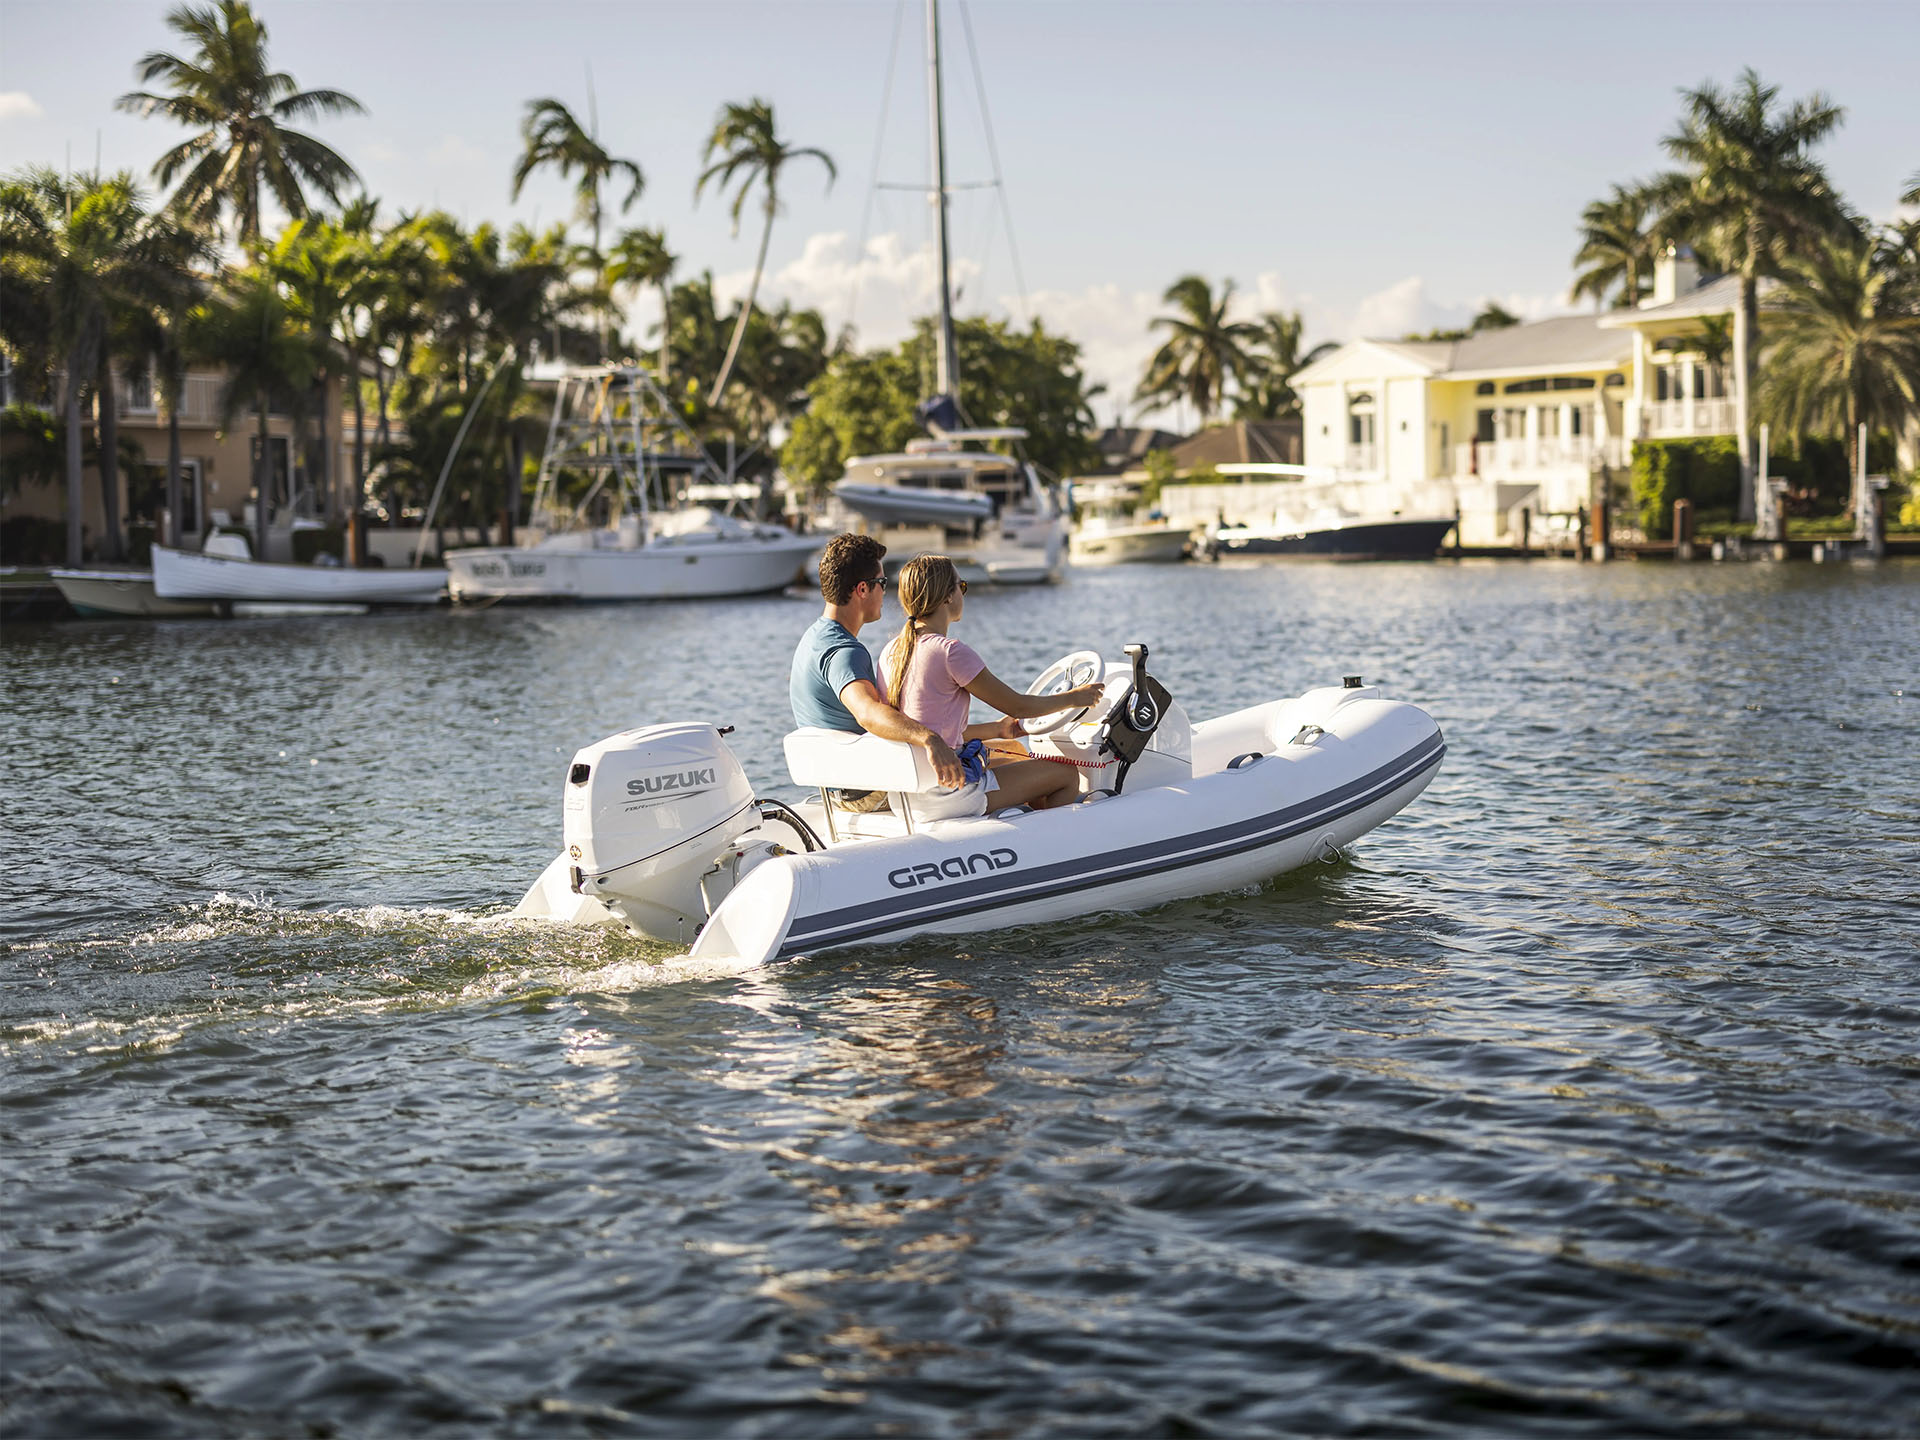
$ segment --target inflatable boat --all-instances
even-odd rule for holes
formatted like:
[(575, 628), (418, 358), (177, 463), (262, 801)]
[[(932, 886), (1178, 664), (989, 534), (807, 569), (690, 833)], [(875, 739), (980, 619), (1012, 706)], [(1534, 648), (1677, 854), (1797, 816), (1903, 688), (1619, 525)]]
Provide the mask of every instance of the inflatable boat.
[[(1147, 647), (1129, 645), (1125, 664), (1078, 651), (1051, 665), (1028, 689), (1047, 695), (1102, 679), (1105, 691), (1093, 706), (1026, 722), (1020, 751), (1075, 768), (1082, 799), (1059, 808), (956, 819), (918, 819), (916, 798), (938, 783), (923, 750), (869, 735), (802, 728), (785, 736), (791, 782), (816, 793), (798, 804), (759, 797), (724, 739), (732, 728), (700, 723), (657, 724), (618, 734), (576, 753), (561, 789), (565, 851), (553, 860), (513, 913), (576, 925), (615, 925), (687, 948), (694, 957), (762, 962), (853, 945), (1073, 919), (1252, 885), (1339, 851), (1401, 811), (1432, 782), (1446, 751), (1439, 725), (1420, 707), (1387, 699), (1358, 677), (1195, 724), (1146, 667)], [(886, 792), (887, 809), (855, 812), (843, 804), (845, 792)]]

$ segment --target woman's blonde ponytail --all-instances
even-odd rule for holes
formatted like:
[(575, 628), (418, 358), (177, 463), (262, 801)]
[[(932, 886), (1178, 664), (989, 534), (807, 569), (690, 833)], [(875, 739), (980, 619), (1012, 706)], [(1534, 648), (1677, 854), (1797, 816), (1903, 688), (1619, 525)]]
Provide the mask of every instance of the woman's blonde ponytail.
[(923, 555), (903, 565), (896, 582), (896, 591), (906, 618), (899, 635), (890, 645), (887, 668), (887, 702), (899, 708), (925, 617), (947, 600), (958, 588), (958, 575), (952, 561), (944, 555)]

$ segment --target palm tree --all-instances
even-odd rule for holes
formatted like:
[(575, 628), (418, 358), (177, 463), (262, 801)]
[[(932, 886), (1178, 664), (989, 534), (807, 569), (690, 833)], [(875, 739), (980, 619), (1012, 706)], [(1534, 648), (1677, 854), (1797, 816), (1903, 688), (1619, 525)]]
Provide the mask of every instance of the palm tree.
[(355, 313), (370, 279), (354, 237), (335, 224), (310, 217), (293, 223), (266, 254), (266, 267), (290, 303), (292, 318), (313, 344), (312, 377), (322, 385), (318, 410), (318, 441), (315, 451), (318, 490), (329, 522), (338, 518), (341, 508), (331, 464), (332, 450), (329, 440), (330, 404), (325, 392), (326, 382), (337, 377), (357, 390), (359, 349)]
[(737, 236), (743, 207), (756, 181), (762, 184), (763, 231), (749, 290), (735, 325), (728, 349), (707, 404), (717, 405), (735, 363), (764, 270), (773, 221), (779, 209), (778, 189), (781, 172), (788, 163), (807, 157), (818, 159), (827, 169), (829, 190), (838, 172), (829, 154), (815, 147), (794, 147), (778, 138), (771, 103), (757, 97), (745, 105), (727, 104), (721, 109), (702, 156), (706, 166), (696, 182), (696, 201), (711, 180), (722, 190), (738, 181), (731, 208), (733, 231)]
[[(624, 214), (641, 195), (646, 181), (637, 163), (612, 156), (560, 101), (551, 97), (529, 101), (522, 127), (523, 151), (513, 171), (511, 198), (517, 201), (527, 179), (537, 168), (552, 168), (564, 179), (576, 175), (576, 216), (592, 225), (592, 263), (600, 289), (605, 289), (606, 259), (601, 250), (603, 215), (601, 187), (616, 176), (626, 176), (629, 188), (619, 210)], [(607, 316), (603, 312), (601, 335), (602, 358), (609, 348)]]
[(643, 285), (653, 285), (659, 288), (662, 303), (660, 365), (660, 380), (664, 389), (670, 378), (670, 328), (671, 280), (678, 258), (667, 249), (663, 231), (656, 229), (634, 229), (624, 233), (615, 241), (607, 274), (608, 283), (615, 288), (625, 286), (636, 290)]
[(1149, 328), (1169, 331), (1168, 337), (1149, 361), (1145, 374), (1136, 390), (1136, 400), (1167, 404), (1182, 400), (1191, 401), (1205, 424), (1223, 399), (1228, 382), (1244, 374), (1249, 364), (1245, 346), (1259, 339), (1259, 326), (1227, 319), (1235, 282), (1226, 279), (1216, 302), (1208, 279), (1193, 274), (1177, 280), (1165, 293), (1162, 300), (1176, 307), (1176, 314), (1155, 317)]
[(167, 250), (182, 282), (165, 287), (125, 317), (128, 352), (148, 357), (155, 368), (154, 376), (166, 417), (168, 449), (164, 487), (165, 524), (160, 543), (177, 548), (182, 543), (181, 506), (182, 447), (179, 416), (189, 363), (195, 354), (208, 284), (205, 274), (218, 265), (219, 256), (213, 233), (196, 223), (164, 214), (154, 217), (157, 240)]
[(257, 453), (255, 457), (255, 557), (266, 559), (274, 476), (269, 439), (270, 406), (274, 399), (295, 397), (311, 383), (314, 355), (311, 337), (300, 326), (271, 274), (257, 266), (230, 277), (226, 292), (210, 306), (205, 331), (206, 354), (225, 368), (227, 379), (220, 396), (221, 425), (228, 428), (250, 403), (257, 422)]
[(1740, 294), (1733, 324), (1736, 426), (1740, 460), (1740, 519), (1751, 520), (1754, 514), (1754, 474), (1750, 417), (1751, 363), (1758, 318), (1758, 280), (1778, 273), (1786, 256), (1823, 235), (1855, 227), (1821, 167), (1808, 152), (1839, 125), (1845, 112), (1819, 94), (1777, 108), (1778, 87), (1765, 85), (1750, 67), (1728, 92), (1710, 84), (1683, 93), (1685, 106), (1680, 128), (1663, 142), (1669, 154), (1685, 168), (1656, 179), (1652, 188), (1665, 231), (1688, 240), (1724, 270), (1738, 273)]
[(198, 131), (159, 159), (153, 171), (163, 187), (182, 177), (172, 202), (186, 213), (214, 225), (229, 210), (243, 245), (261, 235), (263, 190), (268, 191), (290, 217), (299, 219), (309, 212), (308, 187), (337, 204), (342, 189), (359, 181), (350, 163), (313, 136), (289, 129), (285, 123), (318, 116), (364, 114), (364, 107), (350, 95), (334, 90), (300, 90), (290, 75), (268, 69), (266, 28), (244, 0), (219, 0), (209, 7), (177, 6), (167, 17), (167, 25), (196, 47), (189, 59), (158, 51), (147, 54), (135, 68), (144, 85), (164, 79), (172, 93), (131, 92), (119, 98), (118, 108), (147, 115), (159, 112)]
[(1252, 420), (1279, 420), (1300, 414), (1300, 400), (1290, 383), (1295, 374), (1338, 346), (1326, 341), (1302, 355), (1303, 323), (1300, 313), (1268, 312), (1255, 323), (1256, 334), (1235, 406), (1236, 418)]
[[(91, 176), (67, 178), (47, 168), (34, 168), (0, 185), (0, 263), (8, 272), (9, 286), (23, 285), (34, 291), (50, 345), (65, 361), (67, 556), (70, 565), (82, 564), (83, 485), (80, 405), (81, 389), (105, 371), (112, 327), (118, 318), (145, 305), (162, 303), (191, 284), (191, 274), (173, 228), (149, 214), (131, 175), (124, 172), (106, 180)], [(109, 559), (119, 555), (119, 512), (111, 387), (101, 399), (104, 423), (102, 463), (104, 531), (100, 550)]]
[(1857, 473), (1859, 427), (1899, 429), (1920, 416), (1920, 317), (1900, 293), (1898, 263), (1891, 246), (1866, 236), (1842, 233), (1819, 241), (1807, 254), (1787, 257), (1783, 265), (1785, 283), (1777, 299), (1769, 302), (1766, 371), (1758, 396), (1761, 416), (1795, 434), (1844, 432), (1851, 474)]
[(1657, 245), (1653, 227), (1652, 194), (1645, 185), (1613, 185), (1609, 197), (1589, 203), (1581, 216), (1581, 245), (1574, 258), (1574, 265), (1587, 267), (1576, 276), (1570, 293), (1573, 300), (1588, 296), (1604, 304), (1611, 293), (1613, 308), (1631, 308), (1637, 305), (1650, 286)]

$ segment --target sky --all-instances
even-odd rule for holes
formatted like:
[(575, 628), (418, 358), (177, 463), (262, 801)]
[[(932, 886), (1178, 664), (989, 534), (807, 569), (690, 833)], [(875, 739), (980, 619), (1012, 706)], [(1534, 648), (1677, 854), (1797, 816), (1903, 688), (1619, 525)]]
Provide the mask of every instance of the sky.
[[(1311, 344), (1461, 323), (1490, 298), (1529, 318), (1565, 311), (1579, 211), (1611, 185), (1659, 170), (1683, 86), (1730, 82), (1748, 65), (1792, 99), (1820, 90), (1847, 109), (1845, 126), (1818, 152), (1855, 208), (1890, 220), (1902, 180), (1920, 171), (1920, 3), (1820, 3), (1311, 3), (1198, 0), (942, 0), (950, 184), (959, 311), (1042, 321), (1080, 341), (1101, 420), (1146, 418), (1131, 400), (1166, 288), (1187, 272), (1236, 283), (1239, 311), (1299, 310)], [(617, 224), (663, 226), (686, 275), (711, 269), (722, 297), (745, 293), (759, 236), (754, 205), (735, 236), (723, 196), (694, 197), (704, 141), (723, 102), (766, 97), (790, 140), (827, 150), (839, 175), (802, 163), (787, 175), (762, 294), (819, 309), (832, 330), (851, 322), (865, 346), (896, 341), (935, 296), (927, 198), (928, 164), (924, 6), (911, 0), (681, 0), (255, 0), (275, 63), (305, 87), (347, 90), (369, 113), (308, 127), (352, 161), (387, 215), (437, 205), (473, 223), (569, 219), (573, 196), (563, 181), (536, 175), (514, 204), (508, 190), (527, 101), (552, 95), (595, 121), (603, 144), (643, 167), (646, 190)], [(183, 130), (114, 110), (146, 51), (179, 48), (155, 0), (0, 0), (0, 169), (32, 164), (147, 171)], [(632, 314), (642, 332), (657, 316), (657, 302), (642, 296)]]

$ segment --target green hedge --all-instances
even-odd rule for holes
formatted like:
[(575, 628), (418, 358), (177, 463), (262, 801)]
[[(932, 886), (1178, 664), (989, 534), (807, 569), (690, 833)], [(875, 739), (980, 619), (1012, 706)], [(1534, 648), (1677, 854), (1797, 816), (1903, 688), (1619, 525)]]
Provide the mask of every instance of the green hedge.
[(1735, 439), (1729, 435), (1635, 442), (1631, 463), (1632, 489), (1641, 528), (1649, 538), (1671, 539), (1673, 502), (1684, 497), (1692, 502), (1697, 512), (1738, 505), (1739, 463)]

